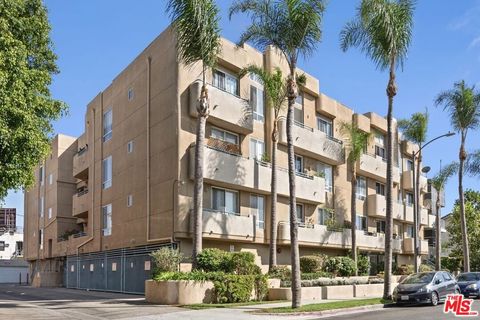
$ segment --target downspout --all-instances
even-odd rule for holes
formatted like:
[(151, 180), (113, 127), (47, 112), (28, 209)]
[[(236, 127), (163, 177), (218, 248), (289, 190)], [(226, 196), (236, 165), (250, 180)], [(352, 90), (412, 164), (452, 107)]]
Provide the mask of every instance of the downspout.
[[(77, 246), (77, 257), (79, 254), (79, 250), (80, 248), (94, 239), (94, 223), (95, 221), (94, 216), (95, 208), (94, 204), (95, 198), (94, 188), (95, 184), (95, 144), (95, 116), (96, 116), (94, 107), (92, 109), (93, 118), (92, 121), (92, 125), (91, 127), (93, 131), (92, 135), (93, 137), (93, 141), (91, 150), (92, 154), (90, 158), (92, 160), (89, 167), (92, 168), (91, 173), (92, 171), (91, 178), (89, 175), (89, 182), (91, 182), (92, 189), (91, 196), (91, 224), (90, 222), (91, 227), (91, 231), (89, 239)], [(102, 107), (103, 105), (103, 91), (102, 94)]]

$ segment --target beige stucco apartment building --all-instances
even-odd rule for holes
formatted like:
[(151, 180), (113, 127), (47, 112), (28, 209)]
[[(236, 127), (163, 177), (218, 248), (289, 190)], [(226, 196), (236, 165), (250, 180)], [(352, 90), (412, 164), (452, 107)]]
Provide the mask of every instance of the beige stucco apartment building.
[[(142, 281), (152, 271), (147, 253), (161, 245), (174, 245), (187, 255), (191, 253), (191, 217), (193, 186), (193, 163), (196, 122), (196, 101), (200, 88), (201, 68), (197, 65), (185, 67), (177, 62), (173, 34), (168, 28), (102, 91), (88, 104), (85, 115), (85, 133), (77, 139), (59, 134), (52, 142), (52, 153), (36, 171), (36, 184), (25, 193), (25, 257), (30, 261), (36, 284), (62, 282), (68, 286), (142, 293)], [(262, 265), (268, 264), (269, 229), (278, 228), (278, 264), (289, 264), (288, 183), (285, 119), (281, 119), (278, 152), (278, 225), (270, 226), (270, 170), (268, 159), (271, 148), (272, 111), (264, 105), (262, 84), (253, 76), (238, 77), (240, 70), (252, 63), (271, 71), (278, 67), (286, 71), (286, 64), (273, 48), (261, 53), (249, 46), (238, 47), (224, 38), (217, 68), (207, 74), (211, 107), (206, 129), (205, 146), (203, 233), (204, 247), (253, 251)], [(361, 251), (369, 254), (374, 268), (383, 266), (385, 215), (386, 152), (385, 147), (387, 123), (385, 118), (374, 113), (356, 114), (351, 109), (320, 92), (318, 79), (306, 73), (307, 79), (295, 106), (295, 148), (297, 208), (300, 222), (299, 239), (301, 254), (323, 253), (331, 255), (346, 255), (351, 243), (347, 220), (350, 216), (350, 178), (340, 123), (355, 121), (362, 130), (373, 133), (374, 138), (356, 165), (359, 176), (357, 202), (358, 245)], [(410, 156), (414, 146), (402, 140), (396, 131), (394, 178), (394, 256), (397, 264), (413, 264), (413, 188)], [(422, 202), (421, 229), (432, 225), (434, 219)], [(420, 180), (422, 197), (427, 194), (427, 179), (423, 175)], [(421, 254), (428, 254), (428, 243), (421, 240)]]

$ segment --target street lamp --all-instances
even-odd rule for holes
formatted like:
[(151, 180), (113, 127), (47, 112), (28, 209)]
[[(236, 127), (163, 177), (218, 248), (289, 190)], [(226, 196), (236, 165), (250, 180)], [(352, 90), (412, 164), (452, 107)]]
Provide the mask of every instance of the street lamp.
[[(416, 177), (416, 170), (415, 168), (416, 158), (423, 148), (435, 141), (444, 137), (450, 137), (456, 134), (453, 132), (449, 132), (439, 136), (431, 140), (426, 143), (416, 151), (412, 151), (413, 165), (412, 169), (413, 173), (413, 177), (414, 201), (413, 205), (414, 215), (414, 262), (415, 274), (419, 271), (418, 259), (419, 247), (419, 239), (418, 235), (419, 231), (418, 215), (420, 210), (419, 202), (419, 191), (417, 188), (417, 184), (416, 182), (419, 177)], [(422, 169), (423, 172), (427, 172), (430, 170), (429, 166)]]

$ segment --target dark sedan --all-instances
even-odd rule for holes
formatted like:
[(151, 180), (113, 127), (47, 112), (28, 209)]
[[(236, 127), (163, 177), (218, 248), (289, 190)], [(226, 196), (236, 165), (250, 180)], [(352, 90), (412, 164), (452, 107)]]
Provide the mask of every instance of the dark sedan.
[(435, 307), (440, 301), (444, 301), (447, 295), (460, 293), (460, 291), (456, 281), (452, 275), (447, 272), (441, 271), (439, 272), (424, 272), (410, 275), (406, 278), (394, 289), (393, 295), (393, 300), (398, 304), (411, 303), (429, 303)]
[(468, 297), (473, 296), (477, 298), (480, 298), (480, 272), (467, 272), (469, 273), (464, 273), (460, 274), (457, 278), (457, 282), (461, 292), (465, 297)]

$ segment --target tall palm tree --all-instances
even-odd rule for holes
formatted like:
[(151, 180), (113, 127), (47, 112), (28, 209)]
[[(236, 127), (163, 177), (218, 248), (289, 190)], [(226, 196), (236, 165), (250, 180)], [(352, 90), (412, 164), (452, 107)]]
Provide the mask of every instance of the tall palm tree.
[[(287, 98), (287, 91), (286, 80), (283, 76), (282, 71), (277, 67), (273, 73), (267, 71), (262, 68), (255, 65), (249, 65), (240, 72), (241, 77), (248, 73), (257, 75), (260, 79), (263, 85), (267, 105), (273, 110), (273, 125), (271, 135), (271, 139), (272, 143), (271, 148), (271, 203), (270, 226), (270, 237), (269, 260), (269, 271), (273, 271), (273, 267), (277, 265), (277, 230), (276, 226), (277, 184), (276, 155), (278, 140), (278, 122), (280, 118), (280, 112), (284, 109)], [(297, 75), (297, 85), (302, 86), (306, 85), (306, 75)]]
[(446, 183), (449, 178), (457, 173), (458, 169), (458, 163), (454, 162), (442, 168), (431, 180), (431, 183), (437, 194), (436, 199), (435, 205), (436, 211), (436, 223), (435, 230), (436, 228), (435, 251), (435, 267), (437, 271), (441, 271), (441, 238), (440, 240), (441, 232), (441, 228), (440, 224), (441, 216), (440, 212), (441, 210), (441, 199)]
[(389, 69), (389, 79), (386, 91), (388, 99), (387, 128), (387, 169), (386, 204), (385, 271), (384, 299), (390, 297), (392, 268), (393, 204), (392, 200), (393, 186), (392, 178), (393, 174), (393, 131), (392, 127), (393, 115), (393, 100), (397, 93), (396, 76), (396, 69), (404, 64), (411, 41), (413, 25), (413, 16), (415, 0), (363, 0), (357, 11), (357, 17), (346, 25), (340, 34), (341, 49), (345, 51), (352, 47), (359, 47), (376, 65), (381, 70)]
[(253, 22), (240, 37), (239, 44), (250, 42), (263, 52), (270, 45), (278, 48), (288, 63), (289, 71), (287, 82), (287, 93), (288, 103), (286, 133), (287, 137), (289, 185), (291, 253), (292, 277), (292, 307), (297, 309), (301, 304), (301, 290), (298, 235), (298, 225), (296, 209), (294, 153), (292, 128), (293, 122), (294, 103), (297, 96), (296, 71), (298, 59), (302, 56), (307, 57), (313, 52), (322, 35), (321, 24), (325, 6), (323, 0), (236, 0), (230, 8), (230, 18), (233, 14), (241, 12), (249, 14)]
[(469, 87), (463, 80), (455, 83), (453, 89), (448, 90), (441, 93), (436, 97), (435, 104), (438, 106), (443, 106), (444, 110), (449, 113), (451, 124), (454, 130), (460, 133), (459, 166), (458, 175), (458, 185), (462, 239), (464, 272), (470, 272), (470, 259), (465, 212), (465, 204), (463, 188), (463, 178), (467, 153), (465, 149), (467, 135), (469, 131), (478, 129), (480, 126), (480, 92), (473, 86)]
[(203, 83), (197, 105), (197, 110), (198, 114), (196, 134), (194, 176), (193, 217), (194, 221), (193, 244), (192, 256), (193, 260), (193, 268), (197, 267), (197, 254), (202, 251), (202, 219), (203, 197), (203, 175), (204, 153), (204, 143), (206, 120), (209, 113), (209, 99), (206, 78), (206, 74), (208, 70), (214, 67), (221, 49), (219, 21), (219, 10), (214, 0), (169, 0), (167, 7), (172, 20), (172, 26), (176, 36), (176, 47), (178, 60), (188, 66), (197, 63), (201, 63), (202, 69), (202, 79)]
[[(345, 139), (345, 147), (347, 151), (347, 158), (351, 176), (351, 227), (352, 249), (352, 258), (355, 262), (356, 265), (358, 261), (358, 256), (356, 242), (356, 210), (357, 188), (357, 180), (356, 163), (360, 158), (371, 137), (371, 133), (365, 132), (359, 129), (355, 121), (351, 122), (343, 122), (340, 127)], [(358, 267), (355, 274), (357, 274)]]
[(419, 263), (418, 262), (418, 252), (417, 247), (419, 235), (419, 225), (420, 203), (419, 199), (420, 185), (420, 177), (422, 158), (422, 148), (427, 139), (428, 121), (428, 113), (426, 110), (424, 114), (419, 112), (412, 114), (411, 119), (403, 119), (398, 122), (398, 127), (402, 130), (404, 138), (418, 145), (419, 149), (417, 158), (416, 175), (415, 196), (416, 215), (414, 218), (415, 229), (414, 240), (415, 244), (414, 259), (415, 272), (418, 272)]

